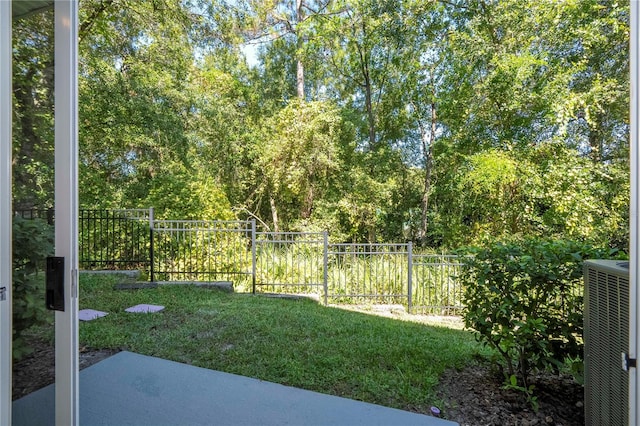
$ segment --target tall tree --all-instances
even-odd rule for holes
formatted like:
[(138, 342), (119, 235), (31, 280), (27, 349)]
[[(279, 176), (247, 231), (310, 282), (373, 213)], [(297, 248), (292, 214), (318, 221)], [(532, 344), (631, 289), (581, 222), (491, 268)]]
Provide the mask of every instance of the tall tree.
[[(401, 46), (395, 54), (395, 65), (387, 77), (390, 86), (386, 91), (382, 107), (383, 121), (386, 139), (400, 141), (400, 147), (407, 152), (405, 161), (410, 165), (417, 164), (422, 171), (420, 202), (420, 219), (416, 237), (423, 244), (427, 244), (428, 220), (434, 173), (434, 148), (438, 137), (443, 131), (438, 112), (442, 88), (442, 77), (448, 65), (444, 59), (444, 52), (446, 48), (446, 37), (450, 30), (450, 23), (446, 15), (446, 9), (438, 3), (406, 2), (402, 9), (401, 26), (404, 30), (393, 35), (401, 38)], [(416, 158), (412, 154), (416, 151), (420, 152)], [(412, 148), (417, 144), (419, 149)]]
[(266, 39), (271, 41), (275, 39), (291, 37), (294, 41), (295, 51), (294, 59), (296, 67), (295, 79), (296, 83), (296, 93), (297, 99), (306, 100), (304, 53), (308, 37), (309, 27), (312, 20), (317, 19), (326, 13), (327, 8), (331, 0), (272, 0), (268, 1), (254, 0), (248, 0), (244, 6), (249, 12), (251, 19), (247, 19), (249, 23), (247, 34), (250, 41), (255, 42), (262, 42)]
[[(329, 1), (293, 0), (267, 2), (83, 0), (81, 6), (80, 118), (81, 122), (81, 200), (92, 206), (134, 206), (151, 201), (168, 207), (196, 192), (201, 195), (183, 204), (213, 216), (213, 205), (201, 206), (206, 198), (221, 200), (219, 189), (237, 210), (281, 229), (324, 225), (340, 230), (340, 238), (372, 241), (411, 238), (430, 246), (450, 245), (512, 234), (552, 233), (571, 237), (622, 240), (618, 224), (625, 219), (604, 205), (623, 206), (628, 145), (628, 4), (588, 0), (562, 2), (377, 0)], [(45, 54), (52, 38), (45, 25), (49, 15), (32, 18), (34, 28), (16, 23), (15, 68), (15, 192), (23, 206), (47, 206), (52, 185), (50, 156), (52, 137), (50, 58)], [(240, 54), (250, 26), (254, 37), (266, 40), (257, 67), (247, 67)], [(592, 219), (593, 227), (576, 224), (572, 210)], [(602, 219), (586, 215), (589, 207), (606, 213)], [(596, 230), (607, 225), (618, 237)], [(172, 188), (164, 201), (161, 187)], [(536, 174), (553, 176), (552, 183)], [(562, 163), (547, 160), (555, 154)]]
[[(370, 8), (371, 4), (363, 1), (356, 2), (337, 2), (333, 5), (337, 13), (324, 22), (322, 31), (325, 44), (325, 55), (330, 61), (332, 65), (333, 82), (334, 90), (341, 95), (350, 94), (357, 97), (354, 101), (362, 104), (366, 117), (366, 131), (369, 150), (374, 150), (377, 144), (377, 134), (374, 99), (376, 89), (373, 84), (382, 84), (381, 74), (376, 73), (377, 67), (384, 67), (386, 61), (378, 62), (379, 58), (374, 56), (374, 49), (382, 47), (382, 23), (376, 21)], [(382, 87), (378, 87), (377, 94), (381, 93)]]

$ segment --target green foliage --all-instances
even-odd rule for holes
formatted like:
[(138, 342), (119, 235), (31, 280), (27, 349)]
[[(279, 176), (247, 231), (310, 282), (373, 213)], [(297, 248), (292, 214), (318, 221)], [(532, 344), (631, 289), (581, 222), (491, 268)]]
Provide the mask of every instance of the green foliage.
[(563, 144), (551, 142), (528, 148), (520, 148), (505, 152), (501, 150), (491, 149), (454, 161), (442, 162), (452, 169), (441, 176), (433, 197), (434, 209), (430, 234), (432, 239), (442, 241), (450, 247), (472, 244), (481, 245), (493, 240), (514, 237), (546, 237), (576, 240), (626, 251), (628, 246), (628, 220), (629, 190), (628, 167), (621, 163), (596, 163), (582, 155), (579, 151)]
[(311, 218), (317, 199), (323, 197), (332, 185), (336, 184), (342, 164), (341, 147), (351, 135), (351, 129), (340, 114), (336, 106), (328, 102), (307, 102), (295, 100), (265, 122), (263, 140), (259, 147), (260, 152), (258, 163), (264, 180), (259, 183), (260, 193), (269, 195), (271, 220), (275, 230), (280, 227), (275, 218), (291, 225), (297, 222), (303, 226)]
[(14, 359), (18, 359), (31, 352), (22, 335), (31, 326), (42, 323), (45, 319), (44, 286), (44, 275), (42, 271), (44, 260), (53, 253), (53, 228), (41, 219), (24, 219), (16, 215), (13, 220), (13, 331), (14, 329), (13, 352)]
[[(306, 235), (304, 239), (319, 241), (314, 244), (302, 243), (276, 244), (268, 243), (264, 244), (258, 243), (256, 253), (257, 274), (255, 282), (265, 285), (260, 285), (257, 290), (263, 292), (271, 292), (301, 294), (323, 294), (323, 264), (322, 235)], [(272, 283), (277, 283), (283, 285), (268, 285)]]
[[(497, 243), (485, 248), (474, 248), (466, 250), (465, 266), (459, 278), (465, 289), (463, 297), (465, 326), (476, 330), (479, 340), (497, 350), (501, 357), (500, 365), (508, 384), (520, 386), (529, 392), (529, 375), (532, 370), (549, 368), (558, 369), (567, 360), (581, 356), (583, 328), (582, 267), (583, 260), (590, 258), (607, 258), (613, 255), (613, 251), (597, 249), (576, 242), (529, 239), (518, 243)], [(517, 384), (512, 384), (513, 377), (517, 377)]]
[(153, 206), (156, 212), (156, 219), (193, 220), (230, 220), (234, 218), (229, 201), (226, 195), (210, 176), (193, 176), (180, 167), (175, 167), (174, 170), (168, 170), (155, 176), (150, 182), (150, 187), (143, 205)]
[(509, 234), (527, 233), (526, 219), (522, 213), (523, 205), (521, 183), (526, 178), (513, 155), (497, 150), (487, 150), (469, 157), (467, 164), (467, 171), (462, 177), (460, 184), (464, 193), (470, 197), (465, 204), (465, 216), (473, 233), (477, 238), (482, 239), (489, 237), (502, 237)]
[[(243, 2), (229, 6), (226, 2), (206, 0), (137, 2), (82, 0), (80, 7), (79, 129), (80, 133), (80, 199), (84, 207), (155, 207), (167, 217), (198, 218), (228, 217), (228, 203), (239, 218), (254, 218), (266, 227), (291, 230), (330, 229), (339, 241), (380, 242), (411, 240), (432, 248), (451, 248), (515, 236), (549, 237), (585, 241), (626, 250), (628, 199), (629, 3), (588, 0), (526, 3), (508, 0), (461, 2), (428, 2), (417, 0), (301, 1)], [(53, 148), (52, 12), (17, 20), (14, 29), (14, 204), (20, 208), (51, 206)], [(249, 62), (243, 53), (258, 45), (258, 55)]]
[(134, 200), (138, 201), (146, 195), (151, 180), (168, 167), (187, 162), (188, 138), (191, 129), (194, 93), (189, 90), (189, 72), (191, 68), (193, 47), (188, 38), (190, 23), (182, 6), (165, 2), (162, 7), (146, 2), (104, 5), (96, 1), (86, 1), (81, 9), (82, 28), (88, 30), (80, 36), (79, 84), (80, 156), (80, 199), (83, 205), (94, 207), (127, 207)]
[[(229, 232), (229, 227), (234, 227), (231, 223), (212, 224), (205, 225), (201, 222), (196, 222), (189, 224), (183, 224), (183, 232), (167, 231), (158, 226), (154, 232), (156, 276), (158, 281), (176, 281), (233, 279), (235, 285), (246, 291), (249, 274), (246, 272), (251, 270), (251, 253), (248, 249), (247, 241), (240, 232)], [(212, 232), (199, 230), (202, 226), (227, 228), (226, 231)]]
[(335, 300), (341, 303), (364, 304), (389, 303), (405, 304), (407, 290), (406, 286), (407, 278), (404, 266), (406, 258), (393, 252), (370, 254), (360, 252), (360, 248), (356, 248), (338, 249), (339, 254), (333, 254), (330, 258), (328, 273), (330, 285), (329, 292), (334, 296), (330, 300)]
[(628, 218), (630, 190), (628, 165), (624, 163), (598, 163), (577, 154), (577, 150), (555, 143), (540, 146), (528, 152), (526, 162), (530, 171), (523, 189), (528, 205), (526, 211), (537, 234), (582, 241), (587, 241), (597, 246), (606, 246), (623, 251), (628, 251)]

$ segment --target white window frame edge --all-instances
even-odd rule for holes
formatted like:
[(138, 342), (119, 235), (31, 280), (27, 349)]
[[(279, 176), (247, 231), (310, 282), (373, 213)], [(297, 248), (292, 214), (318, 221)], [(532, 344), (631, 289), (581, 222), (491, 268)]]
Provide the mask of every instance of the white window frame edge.
[[(640, 82), (639, 50), (640, 40), (640, 3), (636, 0), (630, 0), (630, 7), (630, 185), (631, 191), (630, 202), (630, 280), (629, 357), (637, 360), (640, 349), (637, 335), (640, 325), (638, 314), (638, 306), (640, 306), (640, 293), (638, 289), (639, 280), (638, 269), (640, 265), (640, 240), (638, 234), (640, 227), (640, 218), (638, 214), (640, 210), (640, 198), (639, 187), (640, 181), (638, 173), (640, 162), (640, 109), (639, 105), (640, 97), (640, 91), (638, 86)], [(638, 416), (638, 407), (640, 403), (638, 389), (639, 385), (637, 368), (629, 368), (629, 425), (637, 424)]]
[(12, 320), (12, 225), (12, 81), (12, 1), (0, 1), (0, 287), (5, 287), (5, 300), (0, 302), (0, 425), (10, 425), (12, 416), (12, 337), (13, 333)]
[(55, 175), (55, 256), (65, 257), (64, 288), (65, 311), (55, 311), (55, 359), (56, 371), (55, 404), (56, 410), (55, 417), (57, 426), (79, 426), (78, 293), (78, 228), (77, 224), (78, 210), (78, 37), (78, 7), (77, 0), (57, 0), (55, 4)]

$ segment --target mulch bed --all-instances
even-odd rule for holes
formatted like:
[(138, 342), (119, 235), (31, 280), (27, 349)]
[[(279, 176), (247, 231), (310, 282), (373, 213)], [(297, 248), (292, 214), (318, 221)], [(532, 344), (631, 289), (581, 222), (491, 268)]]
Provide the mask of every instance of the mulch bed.
[(523, 393), (513, 390), (502, 389), (501, 375), (486, 365), (479, 365), (459, 371), (452, 370), (445, 373), (440, 382), (439, 389), (439, 397), (446, 402), (444, 407), (440, 407), (444, 418), (458, 422), (462, 426), (501, 426), (505, 425), (522, 426), (546, 425), (565, 426), (584, 426), (584, 390), (572, 377), (555, 375), (547, 373), (540, 374), (532, 378), (539, 407), (537, 413), (526, 400)]
[[(32, 341), (30, 344), (34, 350), (32, 353), (13, 365), (13, 378), (12, 399), (15, 400), (55, 382), (55, 349), (51, 344), (41, 341)], [(79, 355), (79, 368), (83, 369), (100, 361), (120, 351), (117, 350), (91, 349), (93, 348), (81, 347)]]

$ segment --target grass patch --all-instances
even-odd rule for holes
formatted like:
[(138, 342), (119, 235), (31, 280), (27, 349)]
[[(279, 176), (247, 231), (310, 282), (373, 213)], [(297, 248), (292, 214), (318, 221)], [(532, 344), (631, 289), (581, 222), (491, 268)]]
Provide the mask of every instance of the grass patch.
[[(430, 406), (437, 403), (434, 388), (441, 373), (448, 368), (460, 368), (472, 362), (475, 356), (487, 354), (469, 332), (429, 326), (326, 307), (309, 300), (289, 300), (225, 292), (193, 286), (168, 286), (130, 291), (113, 291), (116, 277), (86, 276), (81, 277), (80, 309), (89, 308), (110, 312), (107, 317), (80, 324), (80, 340), (83, 345), (99, 348), (119, 348), (139, 353), (311, 390), (419, 412), (427, 412)], [(153, 314), (133, 314), (124, 312), (125, 308), (141, 303), (164, 305), (166, 310)]]

